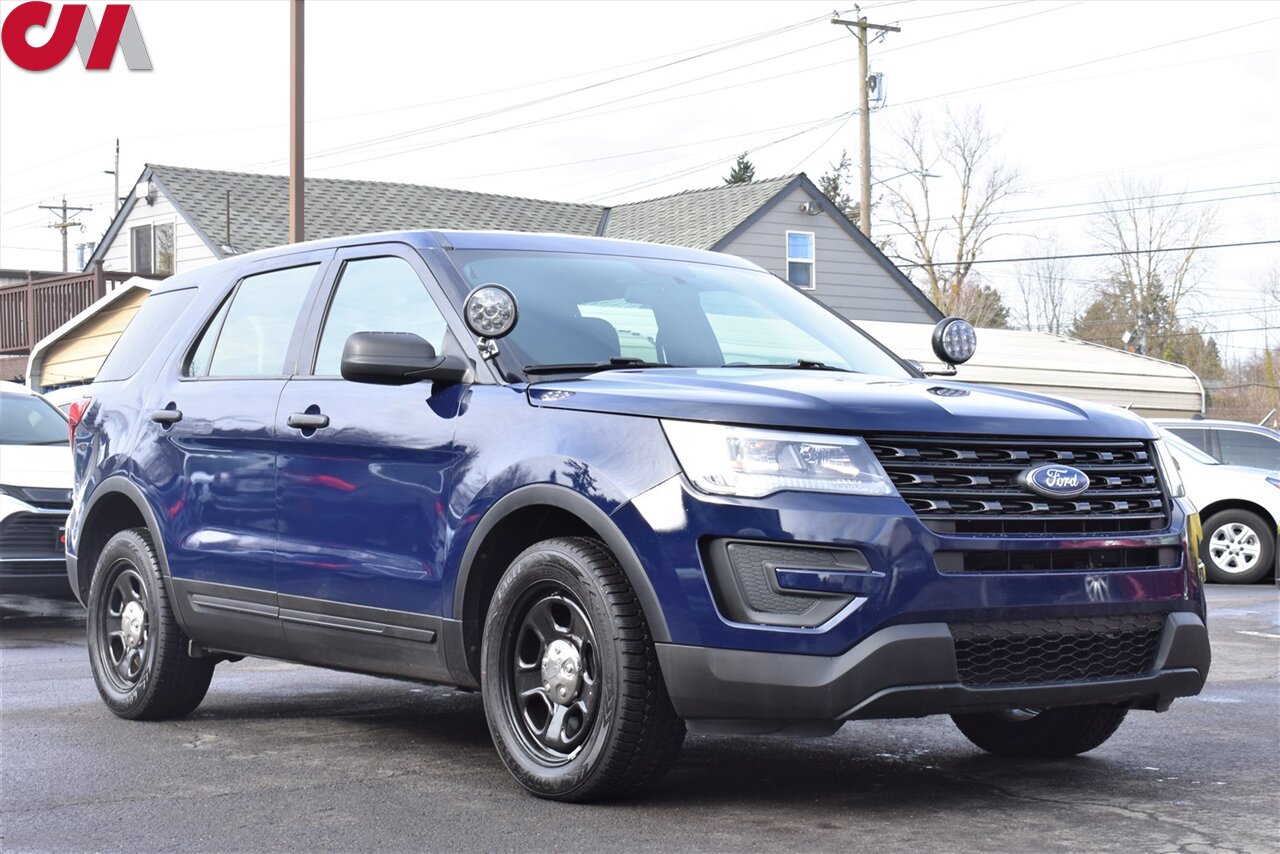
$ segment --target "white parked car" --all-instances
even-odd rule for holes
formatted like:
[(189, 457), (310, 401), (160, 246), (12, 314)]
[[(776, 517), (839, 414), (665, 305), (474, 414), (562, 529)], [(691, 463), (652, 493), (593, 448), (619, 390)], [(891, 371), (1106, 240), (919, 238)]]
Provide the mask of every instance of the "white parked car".
[(1226, 583), (1251, 583), (1267, 577), (1276, 571), (1277, 524), (1280, 520), (1280, 471), (1223, 464), (1208, 454), (1166, 431), (1163, 441), (1179, 465), (1188, 498), (1200, 511), (1204, 535), (1201, 551), (1209, 580)]
[(0, 592), (32, 595), (71, 596), (65, 561), (65, 525), (69, 509), (73, 474), (67, 420), (58, 409), (36, 393), (19, 384), (0, 381)]

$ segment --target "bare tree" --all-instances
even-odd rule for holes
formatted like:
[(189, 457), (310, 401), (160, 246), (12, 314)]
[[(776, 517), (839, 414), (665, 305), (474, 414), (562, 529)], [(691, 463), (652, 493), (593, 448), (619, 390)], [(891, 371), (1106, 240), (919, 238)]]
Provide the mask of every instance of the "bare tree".
[(1045, 331), (1054, 334), (1064, 334), (1069, 331), (1075, 311), (1074, 291), (1071, 286), (1072, 268), (1069, 260), (1059, 257), (1061, 249), (1055, 236), (1033, 242), (1028, 246), (1027, 254), (1038, 259), (1020, 265), (1016, 275), (1022, 303), (1017, 323), (1024, 329)]
[(1105, 250), (1117, 253), (1110, 265), (1110, 278), (1130, 289), (1136, 315), (1149, 317), (1159, 305), (1173, 317), (1183, 308), (1200, 280), (1202, 257), (1196, 248), (1207, 240), (1215, 229), (1216, 210), (1211, 206), (1192, 208), (1187, 205), (1184, 194), (1162, 194), (1160, 182), (1126, 179), (1108, 188), (1107, 199), (1097, 209), (1090, 228), (1092, 234)]
[[(948, 111), (943, 128), (932, 133), (920, 112), (911, 114), (897, 136), (899, 152), (884, 161), (887, 168), (905, 173), (908, 180), (884, 184), (890, 209), (890, 221), (902, 229), (910, 246), (910, 256), (902, 259), (920, 265), (910, 268), (919, 286), (944, 313), (959, 313), (962, 308), (991, 302), (973, 294), (984, 287), (973, 275), (973, 266), (991, 241), (1000, 235), (997, 205), (1019, 190), (1020, 174), (997, 154), (998, 135), (988, 130), (980, 107), (958, 112)], [(941, 199), (932, 191), (927, 177), (933, 169), (951, 172), (958, 187), (958, 197)], [(999, 298), (998, 292), (988, 287), (989, 295)]]

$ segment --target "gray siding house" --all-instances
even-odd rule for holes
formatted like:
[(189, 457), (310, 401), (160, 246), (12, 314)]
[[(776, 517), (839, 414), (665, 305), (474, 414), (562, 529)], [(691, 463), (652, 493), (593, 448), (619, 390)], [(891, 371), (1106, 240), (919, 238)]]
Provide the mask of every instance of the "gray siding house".
[[(802, 173), (793, 176), (698, 190), (613, 207), (522, 198), (408, 184), (327, 179), (306, 179), (306, 238), (317, 239), (350, 234), (417, 228), (478, 229), (567, 233), (646, 241), (725, 252), (745, 257), (812, 295), (850, 319), (934, 323), (943, 315)], [(88, 263), (101, 258), (107, 270), (170, 275), (238, 254), (287, 243), (287, 177), (148, 165)]]

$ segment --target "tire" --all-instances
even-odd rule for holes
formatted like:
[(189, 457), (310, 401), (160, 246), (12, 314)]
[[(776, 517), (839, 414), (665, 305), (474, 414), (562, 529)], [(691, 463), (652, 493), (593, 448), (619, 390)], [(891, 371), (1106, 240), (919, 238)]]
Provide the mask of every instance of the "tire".
[(1043, 709), (1038, 711), (1020, 710), (1000, 713), (952, 714), (952, 721), (972, 743), (990, 753), (1003, 757), (1047, 759), (1068, 757), (1087, 752), (1101, 745), (1115, 733), (1127, 714), (1127, 708), (1101, 704)]
[(1220, 583), (1241, 584), (1253, 583), (1267, 577), (1274, 569), (1276, 540), (1274, 532), (1261, 517), (1250, 511), (1239, 509), (1228, 509), (1213, 514), (1204, 525), (1204, 539), (1201, 549), (1209, 581)]
[(501, 760), (518, 782), (533, 795), (554, 800), (584, 802), (632, 793), (657, 781), (673, 763), (686, 733), (668, 698), (647, 624), (630, 584), (614, 556), (598, 541), (585, 538), (557, 538), (538, 543), (518, 555), (499, 582), (490, 606), (483, 633), (481, 687), (490, 732)]
[(174, 619), (154, 548), (146, 529), (138, 528), (120, 532), (109, 540), (99, 557), (89, 591), (87, 629), (90, 663), (98, 690), (108, 708), (121, 719), (156, 720), (186, 716), (200, 704), (210, 684), (215, 660), (191, 658), (188, 654), (188, 640)]

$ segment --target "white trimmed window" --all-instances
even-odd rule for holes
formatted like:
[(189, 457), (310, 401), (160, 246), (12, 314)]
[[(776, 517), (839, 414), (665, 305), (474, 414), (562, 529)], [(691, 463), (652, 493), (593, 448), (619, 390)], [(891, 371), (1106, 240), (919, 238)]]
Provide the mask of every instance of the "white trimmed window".
[(815, 237), (814, 232), (786, 231), (786, 247), (787, 281), (794, 286), (804, 289), (814, 289), (816, 284), (815, 275)]
[(130, 232), (132, 271), (136, 273), (166, 275), (171, 275), (174, 271), (174, 232), (175, 228), (173, 223), (157, 223), (132, 228)]

